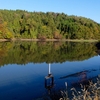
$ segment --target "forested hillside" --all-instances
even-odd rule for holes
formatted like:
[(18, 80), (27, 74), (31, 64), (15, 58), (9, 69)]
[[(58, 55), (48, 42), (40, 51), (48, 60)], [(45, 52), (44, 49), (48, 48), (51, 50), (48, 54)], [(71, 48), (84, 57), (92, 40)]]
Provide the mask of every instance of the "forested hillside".
[(0, 10), (0, 39), (5, 39), (20, 38), (18, 39), (23, 38), (40, 39), (75, 39), (100, 39), (100, 24), (99, 24), (94, 21), (93, 20), (82, 17), (74, 16), (69, 16), (63, 13), (59, 13), (49, 12), (45, 13), (41, 12), (29, 12), (21, 10), (15, 10), (17, 11), (11, 10)]

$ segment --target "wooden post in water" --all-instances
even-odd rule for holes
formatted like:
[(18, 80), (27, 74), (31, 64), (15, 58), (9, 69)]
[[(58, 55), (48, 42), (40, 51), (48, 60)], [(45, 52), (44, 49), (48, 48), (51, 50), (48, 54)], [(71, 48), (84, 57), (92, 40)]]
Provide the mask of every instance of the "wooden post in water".
[(49, 95), (52, 87), (53, 89), (54, 83), (54, 78), (52, 74), (51, 73), (51, 64), (49, 62), (49, 72), (47, 76), (45, 78), (45, 88), (48, 89)]
[(51, 67), (49, 62), (49, 76), (51, 73)]

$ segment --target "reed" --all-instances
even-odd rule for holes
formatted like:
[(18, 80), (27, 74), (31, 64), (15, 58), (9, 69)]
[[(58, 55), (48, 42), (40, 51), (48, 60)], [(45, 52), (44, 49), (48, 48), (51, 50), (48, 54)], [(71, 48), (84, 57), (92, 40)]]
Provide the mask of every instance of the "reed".
[(62, 98), (58, 99), (61, 100), (100, 100), (100, 76), (98, 77), (96, 82), (91, 81), (90, 80), (88, 85), (86, 85), (80, 84), (80, 90), (76, 90), (73, 86), (73, 88), (71, 88), (72, 97), (69, 97), (68, 95), (67, 86), (67, 82), (65, 83), (66, 89), (67, 90), (61, 91)]

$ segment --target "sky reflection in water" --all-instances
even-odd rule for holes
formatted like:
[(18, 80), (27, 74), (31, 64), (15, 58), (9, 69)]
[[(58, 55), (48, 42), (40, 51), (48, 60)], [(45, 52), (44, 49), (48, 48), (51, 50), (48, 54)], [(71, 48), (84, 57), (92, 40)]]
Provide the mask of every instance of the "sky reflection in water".
[[(0, 69), (0, 100), (23, 100), (21, 99), (28, 100), (32, 100), (33, 98), (37, 98), (42, 96), (46, 94), (47, 92), (44, 85), (44, 79), (48, 74), (48, 64), (46, 63), (39, 63), (37, 64), (33, 63), (29, 63), (25, 65), (23, 65), (11, 64), (3, 66)], [(87, 73), (87, 77), (89, 78), (96, 77), (99, 73), (100, 75), (100, 58), (99, 56), (95, 56), (87, 60), (81, 61), (75, 61), (71, 62), (67, 61), (63, 63), (52, 63), (51, 66), (51, 73), (53, 74), (54, 78), (54, 88), (57, 89), (64, 88), (65, 86), (64, 82), (68, 82), (68, 85), (71, 85), (72, 80), (75, 81), (76, 81), (77, 77), (74, 76), (61, 79), (59, 78), (75, 73), (80, 72), (86, 70), (90, 71), (91, 72)]]

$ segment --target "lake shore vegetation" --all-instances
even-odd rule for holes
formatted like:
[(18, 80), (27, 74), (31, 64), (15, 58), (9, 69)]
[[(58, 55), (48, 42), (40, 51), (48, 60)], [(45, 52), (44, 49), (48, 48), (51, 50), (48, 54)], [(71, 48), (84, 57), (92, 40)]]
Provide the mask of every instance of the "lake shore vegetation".
[(9, 40), (15, 40), (19, 39), (22, 40), (26, 39), (35, 40), (43, 40), (41, 41), (49, 40), (53, 40), (53, 39), (57, 41), (60, 40), (100, 40), (100, 24), (88, 18), (83, 17), (79, 16), (70, 15), (72, 16), (70, 16), (66, 14), (62, 13), (46, 12), (47, 13), (41, 12), (30, 12), (23, 10), (2, 10), (1, 8), (0, 13), (0, 37), (1, 41), (5, 41), (2, 39)]
[(96, 82), (90, 81), (88, 81), (88, 84), (82, 85), (84, 84), (80, 84), (80, 88), (78, 91), (77, 89), (73, 87), (72, 89), (71, 87), (72, 97), (69, 97), (67, 89), (67, 85), (65, 84), (66, 86), (66, 90), (62, 91), (61, 90), (62, 98), (58, 99), (61, 100), (100, 100), (100, 75), (98, 75)]

